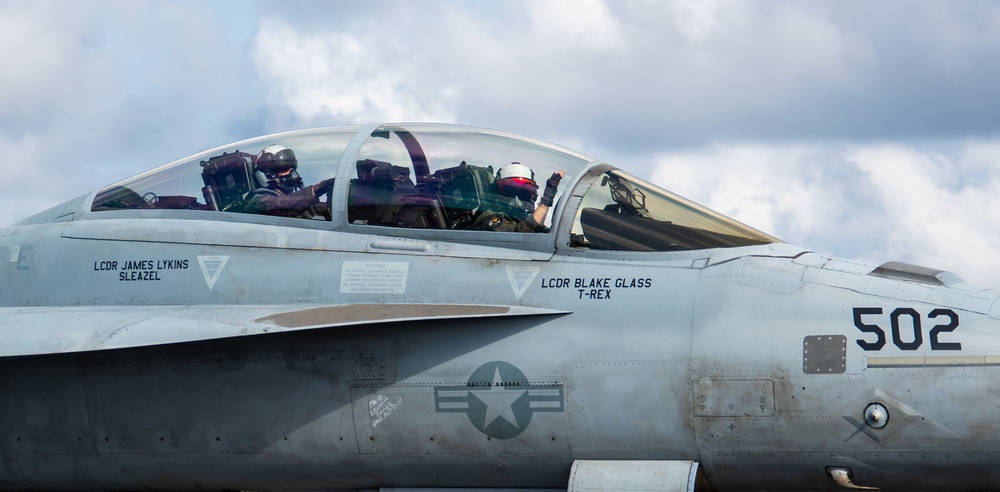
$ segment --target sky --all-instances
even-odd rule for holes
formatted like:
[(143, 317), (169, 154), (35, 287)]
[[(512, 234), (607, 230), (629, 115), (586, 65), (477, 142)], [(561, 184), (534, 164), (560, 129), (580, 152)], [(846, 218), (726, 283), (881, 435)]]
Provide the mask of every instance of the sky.
[(785, 240), (824, 254), (873, 264), (897, 260), (950, 271), (972, 283), (1000, 289), (1000, 29), (1000, 3), (988, 1), (654, 1), (650, 0), (402, 1), (140, 1), (0, 0), (0, 129), (1, 169), (7, 185), (0, 197), (0, 224), (8, 224), (126, 177), (206, 149), (266, 133), (319, 126), (396, 121), (428, 121), (481, 126), (532, 135), (582, 151)]

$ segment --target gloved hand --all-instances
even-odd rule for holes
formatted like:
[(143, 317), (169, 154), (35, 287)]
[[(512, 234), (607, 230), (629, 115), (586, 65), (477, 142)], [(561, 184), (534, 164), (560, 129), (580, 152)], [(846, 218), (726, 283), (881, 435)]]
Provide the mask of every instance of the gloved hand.
[(322, 181), (312, 186), (315, 196), (319, 196), (327, 194), (331, 192), (336, 178), (330, 178)]
[(546, 182), (546, 186), (539, 204), (550, 207), (553, 205), (554, 199), (557, 192), (558, 186), (561, 180), (565, 175), (565, 171), (559, 171), (552, 174), (552, 175)]

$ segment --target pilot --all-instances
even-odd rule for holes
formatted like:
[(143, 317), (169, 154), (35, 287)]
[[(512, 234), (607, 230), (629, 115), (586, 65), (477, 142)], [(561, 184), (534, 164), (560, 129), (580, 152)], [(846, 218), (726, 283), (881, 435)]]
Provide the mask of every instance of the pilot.
[(534, 179), (534, 172), (528, 167), (518, 162), (513, 162), (500, 168), (497, 173), (496, 187), (500, 198), (492, 209), (484, 211), (476, 220), (473, 229), (512, 232), (548, 232), (549, 228), (542, 224), (553, 203), (560, 181), (565, 175), (565, 171), (557, 171), (547, 180), (545, 189), (536, 208), (535, 201), (538, 197), (538, 186)]
[(292, 150), (279, 145), (268, 145), (254, 158), (254, 171), (259, 186), (251, 193), (243, 207), (243, 212), (292, 217), (310, 218), (320, 215), (328, 216), (329, 212), (320, 203), (320, 196), (330, 193), (334, 183), (334, 178), (327, 179), (313, 185), (303, 187), (303, 181), (297, 170), (297, 160)]

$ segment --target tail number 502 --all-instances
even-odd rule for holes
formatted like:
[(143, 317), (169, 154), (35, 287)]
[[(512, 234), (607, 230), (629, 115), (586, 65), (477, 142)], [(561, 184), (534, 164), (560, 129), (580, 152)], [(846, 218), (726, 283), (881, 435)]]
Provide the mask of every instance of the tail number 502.
[[(888, 318), (893, 344), (901, 350), (911, 351), (918, 350), (923, 342), (922, 316), (914, 308), (898, 308), (889, 313)], [(875, 340), (857, 339), (857, 344), (866, 351), (879, 351), (886, 345), (886, 332), (879, 323), (884, 324), (886, 320), (881, 307), (860, 308), (856, 306), (853, 310), (854, 325), (862, 332), (874, 334)], [(959, 315), (950, 309), (937, 308), (930, 312), (927, 316), (928, 323), (937, 323), (929, 330), (930, 346), (931, 350), (962, 350), (961, 342), (947, 342), (939, 340), (940, 334), (952, 332), (959, 326)]]

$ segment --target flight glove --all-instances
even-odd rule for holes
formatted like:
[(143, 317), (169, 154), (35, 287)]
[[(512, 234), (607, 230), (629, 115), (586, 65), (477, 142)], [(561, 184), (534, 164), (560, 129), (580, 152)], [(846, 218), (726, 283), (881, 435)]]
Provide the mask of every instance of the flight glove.
[(539, 203), (542, 205), (552, 207), (557, 190), (557, 189), (562, 177), (557, 171), (547, 180), (545, 189)]
[(316, 184), (311, 186), (314, 196), (318, 197), (322, 195), (327, 194), (331, 192), (334, 184), (335, 178), (330, 178), (322, 181)]

